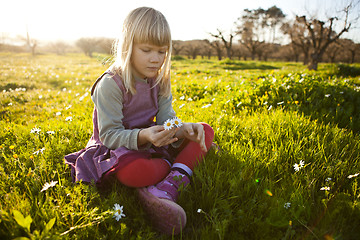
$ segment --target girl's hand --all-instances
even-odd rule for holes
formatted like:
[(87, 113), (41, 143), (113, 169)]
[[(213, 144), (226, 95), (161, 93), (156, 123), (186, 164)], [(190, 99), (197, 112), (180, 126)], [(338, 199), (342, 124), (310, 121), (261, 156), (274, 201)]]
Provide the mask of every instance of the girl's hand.
[(198, 123), (183, 123), (183, 124), (175, 134), (175, 137), (180, 138), (186, 138), (192, 141), (199, 143), (201, 148), (204, 152), (207, 152), (207, 149), (205, 143), (205, 133), (203, 125), (202, 125)]
[(155, 146), (159, 147), (171, 144), (172, 143), (177, 141), (178, 139), (175, 135), (175, 134), (178, 130), (179, 129), (175, 128), (169, 130), (165, 130), (163, 126), (164, 125), (157, 125), (151, 127), (140, 130), (138, 137), (138, 146), (140, 146), (149, 142)]

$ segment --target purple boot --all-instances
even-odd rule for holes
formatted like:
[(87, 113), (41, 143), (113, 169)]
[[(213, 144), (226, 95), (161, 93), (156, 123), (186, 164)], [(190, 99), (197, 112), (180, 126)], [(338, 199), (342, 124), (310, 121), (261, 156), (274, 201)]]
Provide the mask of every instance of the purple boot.
[(139, 197), (145, 210), (148, 214), (152, 222), (157, 229), (166, 234), (173, 235), (179, 234), (185, 226), (186, 222), (186, 214), (182, 207), (176, 203), (179, 194), (179, 190), (181, 189), (190, 183), (189, 177), (175, 170), (172, 170), (166, 178), (159, 183), (154, 186), (151, 186), (138, 189)]

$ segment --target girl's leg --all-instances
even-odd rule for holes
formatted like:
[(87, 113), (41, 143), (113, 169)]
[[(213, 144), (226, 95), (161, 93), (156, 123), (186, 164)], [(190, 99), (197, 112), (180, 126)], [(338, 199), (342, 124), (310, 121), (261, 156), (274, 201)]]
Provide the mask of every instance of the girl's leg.
[[(193, 169), (202, 161), (206, 153), (206, 152), (202, 151), (199, 144), (195, 142), (189, 141), (185, 141), (182, 146), (181, 145), (180, 151), (176, 158), (174, 163), (173, 168), (181, 168), (181, 169), (186, 171), (187, 174), (191, 176), (192, 174)], [(210, 149), (214, 136), (214, 131), (211, 127), (211, 126), (205, 123), (200, 123), (204, 126), (205, 134), (205, 144), (208, 150)]]
[(166, 160), (158, 158), (147, 159), (145, 158), (140, 158), (131, 162), (117, 171), (116, 176), (119, 181), (123, 184), (130, 187), (143, 187), (156, 184), (166, 177), (170, 170), (170, 165)]

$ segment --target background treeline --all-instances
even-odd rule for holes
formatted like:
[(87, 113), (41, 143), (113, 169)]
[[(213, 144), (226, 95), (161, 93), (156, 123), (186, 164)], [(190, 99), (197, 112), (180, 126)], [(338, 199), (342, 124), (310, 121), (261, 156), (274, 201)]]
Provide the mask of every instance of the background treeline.
[[(244, 9), (238, 19), (234, 23), (231, 31), (226, 31), (219, 29), (209, 34), (209, 39), (204, 39), (184, 41), (173, 40), (173, 56), (177, 58), (186, 57), (192, 59), (199, 57), (206, 58), (215, 57), (220, 60), (224, 58), (244, 60), (281, 61), (301, 61), (311, 69), (316, 70), (319, 62), (340, 62), (349, 63), (360, 62), (360, 44), (350, 39), (342, 38), (343, 34), (347, 32), (354, 27), (358, 18), (350, 18), (354, 5), (352, 2), (337, 12), (337, 16), (328, 17), (323, 21), (313, 16), (296, 16), (292, 19), (288, 19), (281, 9), (275, 6), (265, 9)], [(17, 45), (6, 43), (3, 36), (0, 42), (0, 51), (12, 51), (17, 52), (30, 51), (34, 54), (45, 52), (53, 52), (61, 55), (70, 52), (76, 52), (81, 51), (91, 58), (94, 52), (111, 54), (113, 39), (109, 38), (82, 38), (71, 44), (61, 41), (54, 42), (40, 46), (37, 40), (31, 39), (28, 33), (26, 38), (20, 39), (23, 43)]]

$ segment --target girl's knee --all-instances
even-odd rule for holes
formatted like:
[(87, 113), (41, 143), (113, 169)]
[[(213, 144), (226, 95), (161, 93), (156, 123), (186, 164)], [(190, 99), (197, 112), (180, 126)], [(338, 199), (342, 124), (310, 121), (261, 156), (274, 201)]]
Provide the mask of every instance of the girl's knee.
[(199, 123), (203, 125), (206, 137), (210, 137), (212, 140), (214, 136), (214, 131), (213, 129), (209, 124), (201, 122), (202, 123)]

